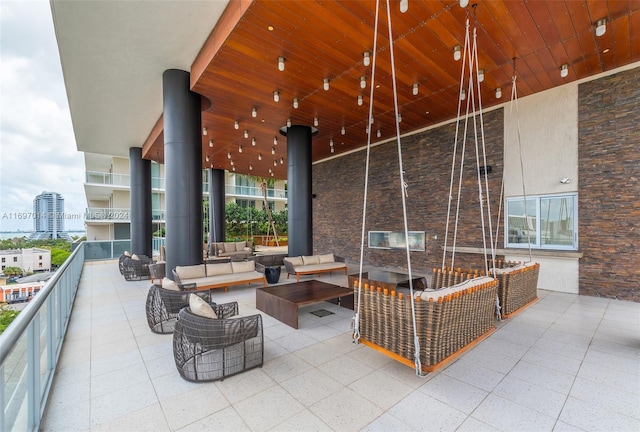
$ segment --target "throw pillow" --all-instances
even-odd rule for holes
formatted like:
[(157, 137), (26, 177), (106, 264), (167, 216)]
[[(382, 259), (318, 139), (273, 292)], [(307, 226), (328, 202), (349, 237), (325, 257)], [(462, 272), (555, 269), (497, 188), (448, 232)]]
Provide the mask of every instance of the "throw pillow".
[(131, 253), (128, 251), (124, 251), (124, 256), (129, 257), (131, 257)]
[(189, 295), (189, 306), (191, 310), (195, 315), (201, 316), (207, 318), (217, 319), (217, 316), (211, 306), (204, 300), (198, 296), (194, 294)]
[(137, 254), (133, 254), (131, 257), (131, 259), (136, 260), (140, 260), (140, 259)]
[(166, 277), (165, 276), (162, 280), (162, 288), (165, 289), (175, 291), (180, 291), (180, 288), (178, 284), (174, 281)]
[(320, 264), (327, 263), (331, 263), (335, 262), (335, 259), (333, 253), (329, 254), (318, 255), (319, 261)]
[(253, 261), (246, 261), (244, 262), (231, 262), (232, 269), (234, 274), (237, 273), (250, 272), (255, 271), (255, 262)]

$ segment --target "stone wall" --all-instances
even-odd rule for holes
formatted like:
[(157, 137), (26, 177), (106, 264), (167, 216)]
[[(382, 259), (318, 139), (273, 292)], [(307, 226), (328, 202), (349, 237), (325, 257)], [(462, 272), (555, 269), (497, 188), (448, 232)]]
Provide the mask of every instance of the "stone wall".
[[(452, 123), (402, 139), (403, 166), (409, 195), (406, 199), (408, 227), (409, 231), (426, 231), (426, 251), (411, 252), (412, 270), (420, 272), (429, 272), (431, 268), (441, 266), (447, 215), (447, 209), (456, 126)], [(354, 263), (360, 262), (360, 251), (366, 150), (313, 165), (313, 207), (314, 253), (332, 252)], [(364, 263), (374, 266), (407, 269), (406, 251), (400, 250), (368, 249), (366, 233), (371, 230), (389, 231), (404, 231), (397, 145), (396, 141), (372, 147), (369, 173), (367, 215), (365, 235)], [(482, 247), (482, 224), (479, 204), (475, 144), (472, 135), (472, 126), (470, 122), (465, 159), (457, 246)], [(489, 178), (493, 231), (496, 222), (503, 168), (503, 109), (483, 113), (487, 164), (493, 168)], [(482, 255), (456, 254), (455, 266), (484, 268)], [(460, 166), (458, 156), (448, 244), (452, 241), (459, 170)], [(457, 154), (460, 154), (462, 138), (461, 132)], [(488, 235), (489, 217), (484, 217)], [(450, 253), (447, 258), (447, 265), (451, 264)]]
[(640, 209), (640, 67), (579, 85), (579, 88), (579, 234), (579, 247), (584, 257), (580, 260), (579, 281), (581, 294), (614, 297), (621, 299), (640, 301)]

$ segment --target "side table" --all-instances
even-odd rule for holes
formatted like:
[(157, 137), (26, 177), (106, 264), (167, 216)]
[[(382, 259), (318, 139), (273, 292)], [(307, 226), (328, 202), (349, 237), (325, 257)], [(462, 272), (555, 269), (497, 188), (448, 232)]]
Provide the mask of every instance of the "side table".
[(265, 266), (264, 271), (265, 277), (268, 283), (270, 284), (274, 284), (279, 282), (279, 280), (281, 272), (281, 267), (279, 266)]

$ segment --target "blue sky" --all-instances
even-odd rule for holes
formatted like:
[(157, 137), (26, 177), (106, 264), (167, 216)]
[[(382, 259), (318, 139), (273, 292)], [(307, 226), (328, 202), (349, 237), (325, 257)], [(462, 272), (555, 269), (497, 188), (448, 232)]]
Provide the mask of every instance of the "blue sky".
[(33, 198), (44, 191), (60, 192), (65, 199), (65, 211), (71, 218), (81, 214), (80, 220), (67, 220), (64, 227), (68, 230), (84, 230), (83, 216), (86, 203), (83, 186), (84, 178), (84, 160), (75, 143), (49, 3), (48, 1), (0, 0), (0, 231), (33, 230)]

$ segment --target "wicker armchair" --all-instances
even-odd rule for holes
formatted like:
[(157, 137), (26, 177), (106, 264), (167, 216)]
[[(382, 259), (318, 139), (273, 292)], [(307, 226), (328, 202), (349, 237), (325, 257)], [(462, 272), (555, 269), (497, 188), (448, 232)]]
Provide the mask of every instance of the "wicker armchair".
[(212, 295), (210, 290), (199, 291), (195, 291), (195, 284), (181, 286), (182, 291), (176, 291), (163, 288), (159, 285), (153, 284), (150, 288), (148, 294), (145, 307), (148, 325), (152, 332), (157, 333), (172, 333), (176, 322), (179, 311), (189, 303), (189, 296), (193, 294), (202, 298), (211, 305), (219, 316), (225, 316), (224, 304), (219, 306), (212, 302)]
[[(263, 363), (264, 341), (262, 318), (261, 314), (216, 319), (206, 318), (192, 313), (189, 307), (185, 307), (179, 312), (173, 335), (173, 347), (175, 364), (181, 377), (188, 381), (196, 382), (220, 380), (256, 367), (261, 367)], [(235, 303), (234, 315), (237, 314), (237, 303)]]
[(129, 252), (125, 251), (119, 258), (119, 270), (122, 276), (123, 274), (124, 276), (124, 262), (126, 258), (130, 258), (131, 256), (131, 254)]
[(139, 280), (150, 279), (149, 263), (150, 264), (154, 263), (150, 258), (144, 255), (139, 255), (137, 260), (133, 257), (125, 257), (123, 264), (123, 273), (125, 280), (130, 281), (135, 281)]

